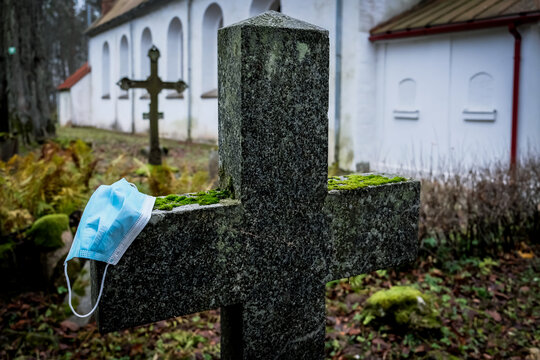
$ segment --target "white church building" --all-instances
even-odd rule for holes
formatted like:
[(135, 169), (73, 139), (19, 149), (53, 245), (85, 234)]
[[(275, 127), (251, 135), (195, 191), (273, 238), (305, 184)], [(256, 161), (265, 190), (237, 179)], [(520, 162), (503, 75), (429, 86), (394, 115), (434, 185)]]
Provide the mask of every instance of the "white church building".
[(513, 162), (521, 157), (540, 154), (540, 3), (525, 0), (129, 0), (102, 0), (102, 16), (86, 31), (89, 38), (89, 62), (59, 86), (59, 120), (61, 125), (88, 126), (138, 133), (148, 131), (149, 124), (142, 114), (148, 111), (149, 99), (144, 89), (122, 91), (115, 83), (123, 76), (144, 81), (150, 72), (148, 49), (154, 44), (160, 51), (159, 74), (163, 81), (185, 80), (189, 87), (181, 96), (166, 89), (159, 95), (159, 109), (165, 116), (159, 123), (160, 136), (172, 139), (217, 142), (217, 30), (268, 10), (274, 10), (328, 29), (330, 38), (329, 161), (339, 160), (340, 167), (353, 170), (368, 167), (377, 170), (400, 170), (445, 171), (498, 161)]

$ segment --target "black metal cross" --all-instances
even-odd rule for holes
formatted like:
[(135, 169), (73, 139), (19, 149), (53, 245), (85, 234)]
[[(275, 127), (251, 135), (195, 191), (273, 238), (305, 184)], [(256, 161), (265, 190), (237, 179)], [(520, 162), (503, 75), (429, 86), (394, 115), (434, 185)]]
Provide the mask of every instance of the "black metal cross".
[(161, 165), (161, 150), (159, 144), (158, 119), (163, 119), (163, 113), (158, 112), (158, 94), (164, 89), (171, 89), (176, 90), (180, 95), (188, 86), (184, 81), (180, 80), (176, 82), (163, 82), (158, 75), (158, 61), (160, 53), (156, 46), (152, 46), (148, 52), (148, 56), (151, 62), (150, 66), (151, 68), (150, 76), (145, 80), (131, 80), (126, 77), (122, 78), (117, 84), (123, 90), (128, 90), (131, 88), (143, 88), (147, 90), (150, 95), (149, 113), (144, 113), (142, 118), (150, 120), (150, 142), (149, 163), (152, 165)]

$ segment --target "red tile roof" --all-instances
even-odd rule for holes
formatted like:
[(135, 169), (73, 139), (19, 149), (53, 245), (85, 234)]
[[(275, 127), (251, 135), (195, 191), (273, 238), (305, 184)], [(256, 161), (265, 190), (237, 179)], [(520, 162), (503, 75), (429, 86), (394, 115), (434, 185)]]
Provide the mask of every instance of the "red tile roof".
[(77, 70), (70, 76), (60, 85), (56, 89), (60, 91), (64, 90), (68, 90), (84, 77), (86, 75), (91, 72), (91, 69), (87, 62)]
[(540, 14), (540, 0), (423, 0), (411, 9), (402, 13), (387, 21), (374, 27), (370, 32), (373, 38), (387, 34), (402, 33), (410, 32), (412, 36), (420, 29), (435, 29), (439, 27), (451, 25), (479, 23), (490, 20), (517, 19), (518, 23), (520, 18), (528, 19), (535, 15)]

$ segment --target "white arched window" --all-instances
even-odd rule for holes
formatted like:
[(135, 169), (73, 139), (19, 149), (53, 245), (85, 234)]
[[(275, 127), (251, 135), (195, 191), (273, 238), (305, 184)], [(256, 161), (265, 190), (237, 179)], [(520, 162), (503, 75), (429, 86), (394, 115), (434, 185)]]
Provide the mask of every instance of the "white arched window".
[[(128, 77), (129, 73), (129, 47), (127, 38), (124, 34), (121, 39), (120, 43), (119, 62), (119, 79), (126, 77)], [(128, 90), (120, 90), (120, 99), (128, 99)]]
[(203, 27), (202, 32), (203, 38), (202, 47), (203, 45), (202, 67), (203, 65), (202, 72), (203, 76), (202, 81), (202, 97), (217, 97), (217, 30), (223, 26), (223, 14), (221, 8), (216, 3), (212, 3), (205, 11), (203, 19)]
[(416, 82), (412, 79), (403, 79), (399, 84), (399, 105), (400, 109), (405, 110), (415, 110), (416, 94)]
[(492, 76), (485, 72), (479, 72), (472, 76), (469, 81), (468, 97), (466, 109), (463, 111), (464, 119), (470, 121), (495, 121), (496, 115), (496, 109), (494, 109), (494, 81)]
[[(140, 62), (141, 66), (140, 71), (141, 79), (146, 80), (150, 75), (150, 60), (148, 56), (148, 52), (152, 45), (152, 36), (149, 28), (148, 27), (143, 30), (141, 38), (140, 57)], [(150, 97), (148, 93), (144, 89), (144, 93), (141, 97), (141, 99), (149, 99)]]
[(260, 14), (268, 10), (272, 10), (274, 11), (281, 12), (281, 7), (280, 0), (253, 0), (253, 1), (250, 8), (250, 16), (255, 16)]
[(419, 112), (416, 105), (416, 81), (410, 78), (407, 78), (400, 81), (398, 85), (398, 107), (394, 111), (394, 118), (396, 119), (417, 120), (419, 117)]
[(110, 55), (109, 46), (107, 42), (103, 43), (102, 58), (102, 99), (110, 99)]
[(145, 28), (142, 33), (141, 40), (141, 48), (140, 52), (141, 66), (140, 73), (142, 79), (147, 79), (150, 75), (150, 60), (148, 56), (148, 52), (152, 45), (152, 36), (149, 28)]
[(493, 110), (493, 94), (494, 90), (493, 85), (493, 78), (488, 74), (484, 72), (480, 72), (471, 77), (469, 83), (468, 110)]
[[(179, 19), (176, 17), (170, 22), (167, 35), (167, 81), (175, 82), (183, 78), (183, 40), (182, 25)], [(177, 97), (177, 91), (172, 89), (167, 97), (171, 98), (173, 97)]]

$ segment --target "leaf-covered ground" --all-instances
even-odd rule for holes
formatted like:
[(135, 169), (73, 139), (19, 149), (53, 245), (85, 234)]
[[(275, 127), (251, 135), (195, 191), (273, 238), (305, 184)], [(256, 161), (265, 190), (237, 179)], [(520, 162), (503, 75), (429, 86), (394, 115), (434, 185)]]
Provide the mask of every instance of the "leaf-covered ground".
[[(327, 284), (327, 315), (326, 358), (331, 359), (387, 359), (410, 358), (449, 359), (454, 358), (489, 359), (534, 359), (540, 347), (540, 260), (532, 254), (540, 252), (540, 246), (525, 252), (508, 254), (500, 259), (467, 259), (436, 266), (424, 261), (415, 269), (404, 271), (379, 271), (356, 278), (352, 281), (344, 280)], [(106, 358), (113, 359), (219, 359), (219, 341), (220, 331), (218, 311), (210, 311), (161, 322), (126, 331), (100, 335), (94, 322), (82, 328), (64, 319), (71, 313), (63, 302), (64, 294), (27, 293), (8, 300), (3, 300), (0, 309), (0, 358), (47, 358), (70, 359)], [(409, 284), (433, 296), (441, 316), (442, 326), (435, 331), (421, 332), (383, 326), (363, 326), (360, 314), (368, 297), (379, 289)]]
[[(367, 275), (352, 284), (342, 281), (337, 287), (328, 289), (327, 312), (327, 332), (326, 353), (329, 358), (337, 359), (358, 358), (374, 359), (417, 358), (440, 359), (505, 359), (522, 359), (531, 354), (540, 355), (540, 293), (540, 261), (532, 255), (540, 250), (536, 249), (507, 254), (500, 259), (465, 259), (436, 266), (427, 262), (421, 262), (416, 269), (403, 272), (380, 271)], [(360, 312), (368, 296), (378, 290), (398, 285), (410, 285), (433, 297), (439, 312), (442, 326), (434, 331), (410, 331), (383, 326), (376, 329), (369, 326), (363, 326), (360, 320)]]
[[(473, 258), (442, 262), (435, 257), (425, 255), (410, 269), (380, 271), (327, 284), (327, 329), (325, 352), (327, 359), (395, 359), (399, 358), (452, 359), (540, 359), (540, 259), (540, 245), (530, 248), (524, 245), (522, 249), (509, 252), (500, 258)], [(66, 287), (60, 286), (54, 294), (34, 292), (11, 296), (0, 296), (0, 359), (215, 359), (219, 358), (220, 327), (219, 312), (215, 310), (160, 322), (130, 330), (103, 335), (97, 333), (95, 322), (81, 328), (66, 319), (72, 314), (64, 301)], [(94, 156), (99, 160), (92, 185), (115, 181), (121, 176), (145, 187), (145, 178), (136, 172), (145, 161), (145, 157), (141, 152), (147, 142), (147, 136), (135, 136), (94, 129), (59, 129), (58, 142), (68, 142), (78, 137), (92, 144)], [(434, 300), (441, 322), (440, 328), (433, 330), (415, 330), (372, 322), (366, 325), (362, 313), (370, 294), (398, 285), (409, 285), (415, 287)], [(190, 144), (164, 139), (161, 144), (169, 148), (168, 164), (179, 169), (179, 176), (186, 176), (186, 188), (208, 185), (208, 180), (195, 181), (195, 174), (207, 171), (211, 145)]]

